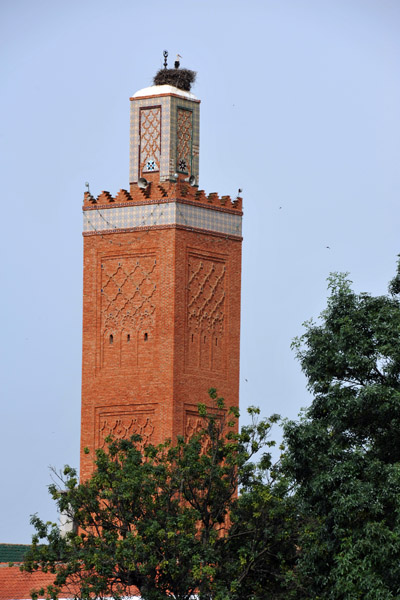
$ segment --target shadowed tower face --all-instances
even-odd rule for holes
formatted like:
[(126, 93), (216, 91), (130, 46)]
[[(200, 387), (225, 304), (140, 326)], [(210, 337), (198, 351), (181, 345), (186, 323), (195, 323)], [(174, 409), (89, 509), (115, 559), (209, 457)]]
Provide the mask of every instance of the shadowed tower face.
[[(189, 435), (201, 427), (196, 404), (208, 401), (207, 390), (215, 386), (228, 404), (238, 406), (239, 370), (241, 254), (241, 199), (231, 200), (228, 196), (208, 195), (198, 189), (199, 169), (199, 100), (190, 92), (165, 83), (140, 90), (131, 99), (130, 191), (122, 190), (114, 197), (104, 191), (96, 198), (85, 192), (83, 211), (84, 261), (81, 448), (81, 478), (86, 478), (91, 473), (94, 448), (105, 446), (105, 437), (128, 438), (134, 433), (140, 433), (144, 442), (158, 443), (178, 435)], [(91, 450), (89, 455), (84, 453), (85, 446)]]

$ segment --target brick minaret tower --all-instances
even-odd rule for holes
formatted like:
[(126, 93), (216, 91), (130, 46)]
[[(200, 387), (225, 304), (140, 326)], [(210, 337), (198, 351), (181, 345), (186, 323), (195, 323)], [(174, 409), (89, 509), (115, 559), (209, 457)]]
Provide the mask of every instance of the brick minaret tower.
[(93, 453), (86, 455), (82, 449), (102, 447), (107, 436), (128, 437), (133, 433), (141, 433), (144, 442), (159, 443), (168, 437), (173, 439), (179, 434), (189, 434), (201, 426), (196, 404), (207, 401), (207, 388), (216, 387), (228, 405), (238, 405), (239, 379), (240, 299), (241, 269), (241, 198), (232, 201), (228, 196), (208, 195), (198, 189), (199, 167), (199, 101), (180, 80), (187, 70), (166, 69), (161, 72), (166, 83), (140, 90), (131, 98), (130, 191), (122, 190), (114, 197), (104, 191), (96, 198), (86, 191), (83, 205), (84, 239), (83, 341), (81, 445), (81, 478), (86, 478), (91, 472)]

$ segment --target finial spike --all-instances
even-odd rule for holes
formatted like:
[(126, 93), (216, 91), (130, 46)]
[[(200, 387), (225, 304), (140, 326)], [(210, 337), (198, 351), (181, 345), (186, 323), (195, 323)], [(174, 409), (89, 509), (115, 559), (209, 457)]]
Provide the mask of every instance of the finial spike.
[(164, 61), (164, 69), (167, 69), (167, 65), (168, 51), (166, 50), (163, 51)]

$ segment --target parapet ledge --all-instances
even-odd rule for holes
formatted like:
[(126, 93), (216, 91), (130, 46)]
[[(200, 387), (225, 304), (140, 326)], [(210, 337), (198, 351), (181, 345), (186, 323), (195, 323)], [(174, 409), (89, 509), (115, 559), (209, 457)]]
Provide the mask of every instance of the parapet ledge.
[(119, 204), (140, 203), (144, 203), (173, 200), (179, 200), (191, 202), (205, 206), (233, 210), (241, 214), (242, 208), (242, 198), (238, 196), (233, 201), (229, 195), (220, 196), (215, 191), (207, 195), (204, 190), (200, 190), (196, 187), (191, 186), (186, 182), (179, 180), (159, 183), (153, 182), (149, 182), (146, 188), (141, 188), (136, 184), (131, 184), (129, 193), (126, 189), (121, 189), (114, 197), (107, 191), (102, 191), (96, 198), (89, 192), (84, 192), (84, 207), (96, 205), (108, 205), (111, 203)]

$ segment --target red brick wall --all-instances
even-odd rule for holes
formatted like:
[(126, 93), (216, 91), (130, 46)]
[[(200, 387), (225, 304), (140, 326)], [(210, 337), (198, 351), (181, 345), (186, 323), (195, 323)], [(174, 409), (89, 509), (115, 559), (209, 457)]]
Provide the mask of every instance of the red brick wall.
[(83, 339), (81, 442), (81, 477), (86, 478), (91, 472), (93, 456), (84, 454), (83, 449), (87, 447), (92, 450), (102, 444), (105, 436), (111, 433), (117, 437), (126, 437), (135, 432), (141, 433), (144, 439), (157, 443), (183, 433), (195, 423), (197, 402), (206, 402), (208, 387), (216, 387), (228, 405), (238, 405), (239, 370), (241, 246), (240, 241), (216, 235), (171, 228), (88, 236), (84, 237)]

